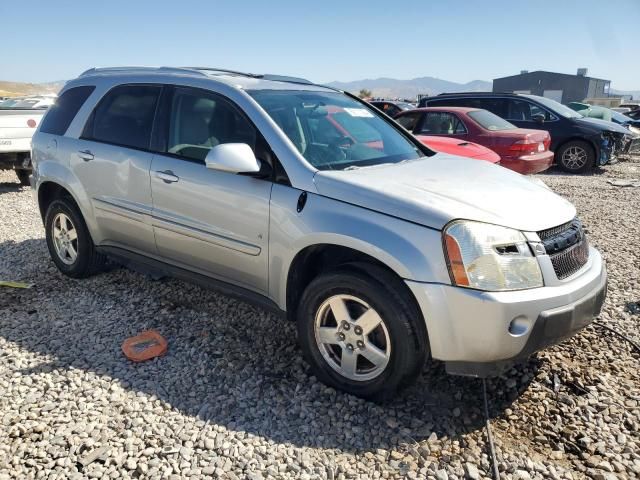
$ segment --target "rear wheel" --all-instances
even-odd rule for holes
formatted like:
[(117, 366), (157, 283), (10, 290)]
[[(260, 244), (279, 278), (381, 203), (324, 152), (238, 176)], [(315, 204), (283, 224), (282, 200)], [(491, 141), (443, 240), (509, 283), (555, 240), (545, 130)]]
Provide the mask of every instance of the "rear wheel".
[(46, 240), (51, 257), (59, 270), (66, 275), (75, 278), (84, 278), (98, 272), (104, 267), (105, 257), (97, 252), (81, 213), (73, 200), (64, 197), (53, 201), (49, 206), (45, 218)]
[(420, 372), (428, 352), (426, 333), (417, 323), (423, 321), (416, 309), (394, 282), (384, 278), (374, 278), (361, 271), (346, 269), (320, 275), (311, 282), (304, 292), (298, 308), (298, 332), (301, 346), (314, 374), (323, 382), (333, 387), (364, 398), (382, 400), (392, 397), (400, 388), (413, 382)]
[(593, 147), (587, 142), (578, 140), (568, 142), (561, 146), (556, 155), (558, 165), (565, 171), (572, 173), (583, 173), (592, 170), (595, 165), (595, 152)]
[(29, 186), (30, 185), (29, 176), (30, 174), (28, 170), (22, 169), (16, 169), (15, 172), (21, 185), (25, 186)]

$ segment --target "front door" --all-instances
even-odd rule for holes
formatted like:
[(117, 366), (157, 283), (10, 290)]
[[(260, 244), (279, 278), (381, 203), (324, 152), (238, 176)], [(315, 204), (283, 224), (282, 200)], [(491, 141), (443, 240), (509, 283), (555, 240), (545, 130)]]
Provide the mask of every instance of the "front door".
[(112, 89), (99, 103), (89, 118), (80, 139), (76, 141), (70, 157), (70, 167), (85, 189), (93, 210), (98, 228), (96, 243), (104, 245), (118, 246), (147, 254), (155, 254), (155, 242), (150, 222), (152, 206), (149, 171), (153, 155), (149, 151), (151, 133), (156, 107), (161, 91), (161, 86), (137, 85), (124, 85)]
[(151, 167), (151, 187), (153, 199), (153, 212), (152, 223), (159, 255), (174, 264), (262, 293), (267, 293), (269, 203), (272, 186), (271, 181), (207, 169), (204, 161), (208, 150), (221, 143), (246, 143), (255, 150), (258, 131), (230, 100), (212, 92), (194, 88), (176, 87), (163, 102), (164, 119), (160, 127), (165, 133), (161, 148), (164, 153), (154, 155)]

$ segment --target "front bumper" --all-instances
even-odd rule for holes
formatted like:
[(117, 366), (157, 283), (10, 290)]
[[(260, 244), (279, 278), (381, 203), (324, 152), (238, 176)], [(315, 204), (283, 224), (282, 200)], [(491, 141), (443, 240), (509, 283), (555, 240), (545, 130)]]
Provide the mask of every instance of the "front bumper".
[(511, 292), (484, 292), (447, 285), (406, 281), (416, 298), (425, 318), (433, 358), (444, 361), (449, 373), (477, 376), (496, 375), (514, 363), (524, 360), (534, 352), (565, 339), (593, 321), (599, 313), (606, 294), (607, 280), (606, 268), (598, 251), (590, 247), (590, 258), (586, 265), (578, 272), (564, 281), (545, 281), (545, 287)]

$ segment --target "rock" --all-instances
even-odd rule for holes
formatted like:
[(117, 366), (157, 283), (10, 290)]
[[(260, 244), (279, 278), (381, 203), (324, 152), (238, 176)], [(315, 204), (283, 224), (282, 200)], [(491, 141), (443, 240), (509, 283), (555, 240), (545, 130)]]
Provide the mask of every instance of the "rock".
[(476, 480), (480, 479), (480, 475), (476, 465), (468, 462), (464, 464), (465, 476), (468, 479), (472, 480)]
[(443, 469), (440, 469), (436, 471), (436, 479), (439, 480), (448, 480), (449, 477), (447, 471)]

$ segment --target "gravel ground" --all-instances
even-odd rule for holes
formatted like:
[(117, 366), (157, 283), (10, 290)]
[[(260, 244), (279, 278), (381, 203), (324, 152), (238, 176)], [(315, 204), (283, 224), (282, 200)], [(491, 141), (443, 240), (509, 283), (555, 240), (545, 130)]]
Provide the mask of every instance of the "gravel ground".
[[(186, 283), (168, 279), (155, 280), (120, 267), (87, 280), (76, 281), (60, 275), (47, 255), (42, 225), (30, 190), (18, 187), (12, 172), (0, 172), (0, 278), (34, 282), (32, 290), (0, 288), (0, 478), (179, 478), (183, 477), (332, 479), (349, 478), (491, 478), (484, 418), (482, 384), (479, 380), (447, 376), (440, 364), (427, 369), (418, 383), (389, 404), (379, 405), (336, 392), (309, 375), (296, 343), (294, 326), (260, 309)], [(599, 326), (591, 326), (569, 341), (542, 353), (502, 377), (487, 382), (490, 414), (502, 478), (586, 478), (605, 479), (640, 478), (640, 357), (624, 340)], [(559, 193), (575, 203), (594, 243), (608, 260), (610, 291), (600, 320), (639, 342), (640, 262), (640, 188), (611, 186), (607, 181), (613, 178), (640, 178), (640, 158), (612, 165), (591, 176), (569, 176), (554, 172), (537, 176)], [(135, 365), (124, 358), (119, 347), (124, 339), (148, 328), (158, 329), (170, 342), (166, 357)]]

